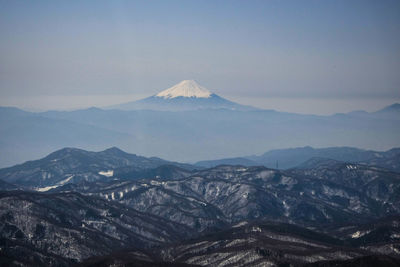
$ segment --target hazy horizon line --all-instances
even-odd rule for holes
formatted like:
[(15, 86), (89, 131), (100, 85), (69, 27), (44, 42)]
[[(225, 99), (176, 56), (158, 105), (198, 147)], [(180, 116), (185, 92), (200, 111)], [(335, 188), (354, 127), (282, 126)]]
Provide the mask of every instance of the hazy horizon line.
[[(228, 97), (222, 96), (227, 99), (236, 102), (240, 104), (252, 106), (260, 109), (308, 115), (323, 115), (327, 116), (342, 113), (347, 113), (357, 111), (375, 112), (389, 106), (400, 102), (400, 98), (330, 98), (316, 97), (312, 98), (302, 97), (246, 97), (233, 95)], [(117, 94), (111, 95), (97, 94), (84, 96), (80, 95), (56, 96), (57, 95), (40, 96), (34, 96), (22, 98), (18, 97), (13, 98), (11, 97), (0, 100), (0, 106), (7, 107), (15, 107), (30, 112), (61, 111), (70, 111), (86, 109), (94, 107), (101, 109), (105, 109), (109, 106), (116, 105), (123, 103), (140, 100), (150, 96), (146, 94)]]

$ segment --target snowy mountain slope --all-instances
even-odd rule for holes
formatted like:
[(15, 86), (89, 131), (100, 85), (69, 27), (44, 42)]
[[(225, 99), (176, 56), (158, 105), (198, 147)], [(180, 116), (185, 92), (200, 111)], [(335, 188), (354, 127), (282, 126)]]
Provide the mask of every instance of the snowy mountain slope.
[(203, 236), (199, 238), (181, 243), (175, 246), (170, 246), (162, 250), (165, 260), (181, 262), (203, 266), (300, 266), (307, 262), (315, 262), (323, 260), (336, 259), (346, 259), (365, 255), (362, 250), (346, 247), (340, 247), (341, 241), (320, 233), (311, 231), (307, 229), (288, 224), (281, 223), (261, 222), (239, 224), (226, 230)]
[[(354, 220), (369, 218), (375, 218), (392, 213), (398, 213), (400, 201), (398, 194), (400, 187), (399, 173), (365, 165), (327, 160), (312, 161), (308, 168), (279, 171), (263, 167), (219, 166), (211, 169), (199, 170), (191, 169), (191, 165), (168, 162), (157, 158), (147, 158), (126, 153), (116, 148), (112, 148), (101, 152), (90, 152), (69, 147), (55, 152), (43, 159), (0, 170), (0, 177), (6, 182), (16, 184), (22, 187), (39, 190), (43, 189), (55, 191), (74, 191), (93, 194), (109, 200), (115, 200), (134, 208), (186, 224), (194, 228), (204, 229), (245, 219), (256, 219), (262, 217), (289, 220), (301, 223), (316, 223), (341, 222), (346, 218)], [(81, 183), (92, 181), (107, 182), (94, 184)]]
[[(377, 167), (315, 158), (301, 168), (283, 171), (266, 168), (222, 165), (211, 169), (187, 170), (171, 165), (159, 166), (149, 159), (126, 153), (115, 148), (100, 152), (91, 152), (69, 149), (54, 152), (43, 161), (31, 162), (17, 174), (30, 176), (30, 170), (40, 170), (58, 161), (52, 170), (59, 171), (65, 168), (79, 172), (102, 170), (104, 178), (91, 182), (85, 179), (70, 181), (45, 193), (8, 191), (0, 193), (0, 228), (1, 232), (0, 253), (18, 262), (18, 252), (35, 256), (36, 261), (26, 265), (49, 265), (53, 262), (68, 266), (70, 260), (82, 260), (88, 257), (114, 253), (94, 259), (114, 263), (116, 253), (127, 261), (138, 259), (151, 266), (151, 260), (212, 266), (230, 265), (239, 266), (257, 266), (287, 264), (294, 265), (325, 260), (343, 260), (375, 254), (396, 257), (400, 255), (399, 205), (400, 174)], [(149, 250), (135, 250), (137, 244)], [(108, 177), (111, 165), (113, 177)], [(33, 176), (40, 180), (43, 176)]]
[[(75, 191), (119, 202), (133, 208), (177, 222), (182, 223), (197, 231), (213, 228), (221, 228), (226, 224), (238, 222), (242, 220), (253, 220), (263, 218), (278, 220), (319, 227), (330, 224), (339, 225), (349, 221), (362, 222), (388, 215), (400, 213), (399, 206), (398, 191), (400, 187), (400, 175), (371, 167), (341, 164), (333, 169), (327, 168), (326, 173), (319, 169), (320, 173), (297, 171), (279, 171), (260, 167), (224, 166), (193, 172), (190, 176), (177, 179), (161, 177), (155, 177), (150, 179), (133, 181), (124, 181), (112, 180), (107, 183), (78, 184), (60, 187), (54, 190), (59, 192), (66, 191)], [(350, 180), (346, 184), (343, 180)]]

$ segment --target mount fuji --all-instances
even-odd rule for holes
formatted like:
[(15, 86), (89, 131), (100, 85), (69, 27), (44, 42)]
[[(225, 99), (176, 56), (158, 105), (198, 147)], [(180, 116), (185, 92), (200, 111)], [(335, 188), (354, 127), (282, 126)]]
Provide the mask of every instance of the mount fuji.
[(187, 110), (210, 109), (246, 110), (257, 110), (257, 108), (243, 105), (230, 101), (215, 94), (203, 87), (193, 80), (184, 80), (179, 83), (155, 95), (137, 101), (133, 101), (109, 107), (113, 109), (132, 110), (138, 110), (140, 109), (166, 111), (183, 111)]

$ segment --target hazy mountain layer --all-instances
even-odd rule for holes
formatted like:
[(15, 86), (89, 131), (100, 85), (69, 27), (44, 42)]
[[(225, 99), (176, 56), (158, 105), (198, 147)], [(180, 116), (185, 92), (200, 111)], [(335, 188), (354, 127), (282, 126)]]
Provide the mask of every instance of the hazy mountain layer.
[[(157, 156), (171, 160), (185, 162), (258, 154), (274, 148), (306, 146), (325, 147), (337, 145), (382, 150), (400, 146), (399, 136), (400, 130), (400, 114), (396, 109), (381, 113), (345, 114), (326, 116), (302, 115), (263, 110), (251, 111), (243, 111), (223, 109), (209, 109), (175, 112), (142, 110), (130, 111), (91, 109), (66, 112), (27, 113), (16, 109), (1, 108), (0, 113), (0, 149), (5, 156), (0, 158), (0, 166), (5, 166), (41, 157), (63, 147), (78, 147), (90, 150), (102, 150), (114, 146), (146, 156)], [(260, 161), (269, 167), (275, 167), (277, 158), (272, 156), (272, 166), (269, 161)], [(283, 160), (280, 169), (294, 165), (292, 164), (284, 165)]]

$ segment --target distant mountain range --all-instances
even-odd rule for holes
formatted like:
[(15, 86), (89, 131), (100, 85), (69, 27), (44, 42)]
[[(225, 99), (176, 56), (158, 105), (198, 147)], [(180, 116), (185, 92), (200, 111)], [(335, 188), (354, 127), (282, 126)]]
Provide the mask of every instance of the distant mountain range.
[[(244, 155), (260, 154), (277, 147), (299, 147), (307, 145), (316, 147), (345, 146), (382, 150), (400, 146), (400, 112), (394, 106), (382, 111), (372, 113), (340, 114), (329, 116), (302, 115), (263, 110), (250, 111), (225, 109), (205, 109), (170, 112), (166, 111), (142, 110), (125, 111), (119, 110), (104, 110), (96, 108), (73, 111), (52, 111), (40, 113), (27, 112), (14, 108), (0, 108), (0, 167), (4, 167), (41, 157), (63, 147), (78, 147), (83, 149), (99, 151), (114, 146), (147, 156), (156, 156), (175, 161), (194, 162), (204, 159), (213, 159)], [(276, 157), (270, 157), (274, 162), (262, 163), (270, 167), (276, 167)], [(281, 160), (279, 168), (290, 168), (293, 164), (286, 165)], [(258, 161), (249, 156), (247, 160)]]
[(376, 112), (357, 111), (344, 114), (336, 114), (328, 116), (305, 115), (258, 109), (229, 101), (215, 94), (191, 80), (185, 80), (172, 87), (144, 99), (115, 106), (110, 109), (93, 108), (71, 111), (50, 111), (37, 113), (24, 111), (11, 107), (0, 107), (0, 167), (7, 167), (44, 156), (63, 147), (76, 147), (87, 150), (98, 151), (114, 146), (146, 156), (156, 156), (174, 161), (195, 162), (200, 160), (223, 159), (241, 156), (236, 162), (244, 165), (261, 164), (275, 168), (277, 159), (279, 168), (293, 167), (300, 162), (288, 163), (278, 159), (276, 155), (265, 155), (265, 159), (254, 157), (243, 157), (243, 155), (260, 154), (273, 149), (280, 148), (310, 146), (316, 147), (347, 146), (381, 151), (400, 146), (400, 104), (394, 104)]
[(370, 150), (366, 150), (350, 147), (313, 148), (308, 146), (304, 147), (286, 149), (272, 150), (265, 153), (260, 156), (251, 156), (235, 158), (230, 158), (215, 160), (201, 161), (196, 163), (195, 165), (208, 168), (217, 166), (223, 164), (232, 165), (255, 166), (262, 165), (270, 168), (287, 169), (297, 167), (314, 158), (318, 159), (319, 158), (330, 159), (348, 162), (358, 163), (362, 163), (385, 168), (396, 171), (400, 171), (400, 148), (394, 148), (384, 152)]

